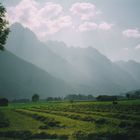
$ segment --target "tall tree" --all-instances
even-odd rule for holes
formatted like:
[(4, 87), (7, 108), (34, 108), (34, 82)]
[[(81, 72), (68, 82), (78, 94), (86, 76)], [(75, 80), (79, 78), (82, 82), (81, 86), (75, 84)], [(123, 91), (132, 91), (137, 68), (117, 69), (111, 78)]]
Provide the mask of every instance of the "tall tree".
[(35, 102), (39, 101), (39, 95), (38, 94), (34, 94), (32, 97), (32, 101)]
[(10, 29), (9, 31), (8, 25), (8, 21), (6, 19), (6, 10), (4, 6), (3, 8), (3, 6), (0, 2), (0, 50), (4, 50), (4, 45), (6, 44), (6, 40), (8, 36)]

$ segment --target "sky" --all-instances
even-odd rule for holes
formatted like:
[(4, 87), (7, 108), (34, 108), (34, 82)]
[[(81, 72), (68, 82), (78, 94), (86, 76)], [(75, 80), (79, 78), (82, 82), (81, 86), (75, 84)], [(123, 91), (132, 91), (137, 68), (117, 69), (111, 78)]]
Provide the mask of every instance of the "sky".
[(140, 20), (139, 16), (140, 12), (140, 0), (50, 0), (0, 0), (0, 1), (7, 9), (7, 16), (10, 24), (17, 22), (21, 23), (24, 27), (28, 27), (34, 32), (35, 32), (39, 39), (45, 42), (48, 40), (56, 40), (65, 42), (68, 46), (81, 47), (86, 47), (91, 46), (99, 50), (103, 54), (104, 54), (113, 61), (123, 60), (127, 61), (132, 59), (140, 62)]

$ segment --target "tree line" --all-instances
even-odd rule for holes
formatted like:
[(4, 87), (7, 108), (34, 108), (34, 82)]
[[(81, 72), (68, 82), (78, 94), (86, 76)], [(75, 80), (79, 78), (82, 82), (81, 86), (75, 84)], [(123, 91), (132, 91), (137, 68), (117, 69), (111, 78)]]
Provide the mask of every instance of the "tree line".
[[(140, 90), (138, 91), (133, 92), (135, 93), (126, 93), (125, 96), (109, 95), (100, 95), (96, 97), (95, 97), (92, 95), (76, 94), (71, 94), (67, 95), (64, 97), (48, 97), (45, 99), (40, 99), (40, 95), (36, 93), (32, 95), (31, 99), (27, 98), (19, 99), (15, 99), (11, 101), (10, 102), (17, 103), (23, 103), (34, 102), (45, 101), (49, 102), (54, 101), (68, 101), (72, 102), (77, 101), (113, 101), (113, 104), (116, 104), (115, 100), (116, 101), (122, 99), (140, 99)], [(8, 100), (7, 98), (0, 98), (0, 106), (7, 106), (9, 102)]]

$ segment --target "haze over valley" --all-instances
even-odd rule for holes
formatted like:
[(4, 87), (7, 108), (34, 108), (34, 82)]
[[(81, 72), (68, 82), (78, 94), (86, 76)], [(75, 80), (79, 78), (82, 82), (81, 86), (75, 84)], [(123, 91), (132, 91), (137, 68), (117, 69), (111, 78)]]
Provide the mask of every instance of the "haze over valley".
[[(139, 45), (140, 34), (138, 20), (134, 15), (138, 14), (138, 1), (134, 2), (135, 6), (135, 11), (130, 6), (132, 2), (130, 0), (123, 2), (126, 7), (120, 6), (121, 1), (116, 2), (112, 0), (108, 6), (105, 2), (87, 0), (86, 2), (72, 0), (71, 2), (67, 2), (54, 0), (51, 2), (31, 0), (16, 0), (13, 2), (6, 1), (1, 0), (4, 5), (7, 9), (7, 15), (6, 15), (10, 25), (10, 31), (5, 48), (6, 48), (4, 52), (0, 52), (0, 64), (1, 68), (0, 79), (0, 86), (1, 96), (6, 96), (10, 99), (31, 97), (32, 94), (37, 93), (43, 98), (50, 96), (65, 96), (69, 94), (83, 94), (88, 95), (90, 94), (94, 96), (105, 94), (112, 95), (121, 95), (128, 91), (140, 89), (140, 49)], [(121, 9), (117, 12), (121, 17), (117, 17), (117, 13), (113, 7), (119, 7)], [(133, 18), (135, 19), (130, 21), (129, 18)], [(122, 19), (126, 16), (126, 20)]]
[(3, 95), (11, 96), (15, 98), (23, 97), (30, 97), (34, 93), (40, 93), (41, 97), (54, 96), (64, 96), (68, 94), (90, 94), (95, 96), (101, 94), (111, 94), (109, 95), (121, 94), (125, 92), (139, 88), (140, 84), (140, 63), (131, 60), (127, 62), (123, 61), (113, 62), (104, 55), (100, 53), (97, 49), (91, 47), (83, 48), (68, 47), (64, 42), (52, 41), (43, 42), (39, 41), (35, 34), (29, 29), (24, 27), (20, 23), (16, 23), (11, 26), (11, 32), (8, 38), (6, 46), (6, 51), (1, 54), (0, 63), (2, 67), (2, 72), (0, 76), (1, 82), (0, 87), (3, 92)]

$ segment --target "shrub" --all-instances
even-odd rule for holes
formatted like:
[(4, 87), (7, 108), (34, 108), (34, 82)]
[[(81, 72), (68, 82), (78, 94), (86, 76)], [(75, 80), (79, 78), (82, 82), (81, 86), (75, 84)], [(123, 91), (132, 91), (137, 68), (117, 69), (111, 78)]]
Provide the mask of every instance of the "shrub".
[(9, 103), (8, 99), (4, 98), (0, 98), (0, 106), (8, 106), (8, 101)]

